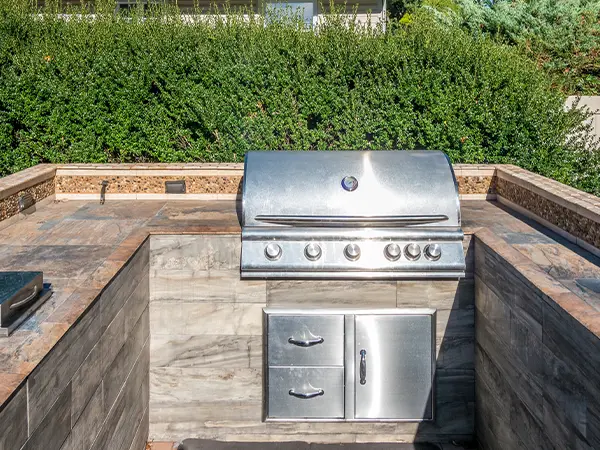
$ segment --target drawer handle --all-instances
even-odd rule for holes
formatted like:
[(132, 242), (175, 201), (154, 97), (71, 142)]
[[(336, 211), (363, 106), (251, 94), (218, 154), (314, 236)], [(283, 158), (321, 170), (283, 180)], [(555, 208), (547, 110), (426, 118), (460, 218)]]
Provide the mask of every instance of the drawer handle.
[(313, 392), (306, 393), (296, 392), (292, 389), (289, 390), (289, 395), (292, 396), (303, 399), (309, 399), (320, 396), (324, 395), (324, 390), (322, 389), (318, 389), (317, 391)]
[(38, 293), (38, 287), (39, 286), (35, 285), (33, 291), (29, 296), (22, 300), (18, 302), (11, 304), (9, 308), (10, 310), (19, 308), (27, 304), (36, 298)]
[(366, 362), (366, 350), (362, 349), (360, 352), (361, 359), (360, 360), (360, 384), (365, 386), (366, 382), (367, 369)]
[(321, 344), (324, 342), (324, 338), (320, 337), (310, 340), (297, 340), (292, 337), (291, 336), (288, 340), (289, 343), (300, 347), (310, 347), (316, 345)]

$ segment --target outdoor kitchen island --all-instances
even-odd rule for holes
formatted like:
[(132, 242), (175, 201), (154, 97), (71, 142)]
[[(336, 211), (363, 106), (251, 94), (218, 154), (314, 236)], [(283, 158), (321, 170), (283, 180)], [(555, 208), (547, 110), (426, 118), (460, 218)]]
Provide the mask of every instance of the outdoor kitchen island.
[[(599, 442), (598, 401), (598, 295), (588, 280), (600, 279), (598, 259), (575, 244), (498, 202), (462, 198), (462, 221), (467, 267), (463, 281), (437, 280), (361, 281), (331, 280), (239, 280), (239, 205), (233, 200), (108, 200), (102, 205), (96, 200), (40, 201), (35, 212), (8, 220), (0, 232), (0, 270), (42, 270), (56, 293), (11, 336), (0, 341), (0, 374), (3, 405), (0, 412), (0, 449), (143, 449), (146, 441), (180, 441), (191, 437), (236, 441), (375, 442), (480, 442), (483, 448), (568, 448), (576, 442), (583, 448), (596, 448)], [(436, 308), (435, 421), (419, 423), (263, 422), (263, 311), (267, 308)]]

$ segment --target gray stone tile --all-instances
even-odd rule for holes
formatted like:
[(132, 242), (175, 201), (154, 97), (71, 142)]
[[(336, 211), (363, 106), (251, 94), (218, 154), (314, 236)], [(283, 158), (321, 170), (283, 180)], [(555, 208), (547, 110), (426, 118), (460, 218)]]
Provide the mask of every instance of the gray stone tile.
[(475, 299), (476, 303), (477, 312), (486, 319), (488, 325), (505, 345), (510, 345), (511, 339), (510, 332), (511, 314), (510, 305), (502, 298), (498, 297), (494, 291), (492, 291), (487, 284), (480, 286), (478, 284), (478, 294)]
[(466, 270), (465, 268), (466, 278), (473, 278), (475, 259), (475, 255), (474, 242), (473, 235), (469, 234), (465, 234), (463, 241), (463, 247), (465, 256)]
[(582, 382), (594, 393), (600, 384), (600, 374), (597, 369), (600, 365), (600, 356), (598, 338), (565, 311), (559, 311), (558, 307), (543, 303), (543, 335), (542, 340), (544, 344), (556, 357), (572, 367), (577, 367), (583, 376)]
[(189, 404), (223, 402), (253, 402), (262, 401), (262, 370), (251, 368), (238, 369), (216, 368), (179, 368), (151, 367), (150, 372), (150, 395), (152, 403), (152, 411), (156, 410), (162, 403), (171, 404), (176, 401), (183, 405)]
[(447, 310), (439, 309), (436, 313), (436, 335), (440, 338), (465, 337), (471, 337), (475, 335), (474, 325), (475, 309), (461, 309)]
[(439, 309), (466, 309), (474, 307), (474, 284), (472, 279), (465, 279), (461, 280), (403, 280), (397, 282), (397, 307), (429, 307)]
[(102, 354), (101, 373), (105, 374), (109, 366), (114, 360), (125, 343), (142, 314), (148, 308), (149, 296), (149, 275), (142, 272), (142, 277), (137, 284), (134, 285), (131, 293), (124, 303), (122, 307), (116, 314), (101, 339)]
[(587, 408), (587, 422), (586, 437), (589, 444), (592, 448), (600, 448), (600, 404), (597, 402), (589, 402)]
[(74, 448), (73, 446), (72, 439), (72, 435), (69, 435), (65, 441), (60, 448), (60, 450), (76, 450), (75, 446)]
[(559, 407), (544, 397), (543, 408), (543, 427), (548, 440), (555, 449), (586, 449), (593, 450), (585, 443), (585, 439), (568, 421), (562, 420), (560, 413)]
[(241, 242), (239, 234), (235, 236), (203, 235), (175, 235), (173, 236), (152, 236), (150, 241), (151, 249), (151, 266), (152, 270), (169, 269), (189, 269), (193, 270), (234, 269), (239, 267)]
[(511, 392), (511, 387), (504, 375), (488, 355), (481, 347), (477, 345), (475, 351), (476, 389), (485, 388), (486, 390), (485, 394), (495, 400), (495, 404), (504, 416), (508, 417), (510, 411), (509, 406), (512, 399)]
[(486, 265), (486, 248), (484, 244), (482, 244), (480, 240), (473, 236), (471, 243), (469, 244), (473, 246), (474, 270), (474, 274), (481, 277), (485, 275), (484, 269)]
[(88, 277), (112, 251), (112, 245), (108, 246), (48, 245), (41, 245), (37, 246), (23, 246), (9, 256), (0, 260), (0, 269), (11, 270), (39, 270), (44, 272), (45, 278), (75, 278), (80, 279)]
[(124, 325), (126, 334), (130, 333), (144, 311), (148, 307), (149, 301), (149, 274), (145, 274), (130, 297), (127, 300), (124, 306), (125, 312), (125, 321)]
[(508, 345), (503, 343), (491, 328), (488, 322), (479, 312), (476, 316), (476, 344), (482, 348), (516, 394), (526, 405), (530, 411), (537, 411), (541, 410), (542, 393), (542, 388), (540, 384), (540, 380), (533, 376), (528, 367), (519, 363), (509, 349)]
[(497, 440), (489, 428), (487, 424), (481, 414), (477, 414), (475, 422), (475, 434), (477, 443), (476, 448), (481, 449), (492, 450), (496, 450), (497, 448), (496, 444)]
[(60, 449), (70, 433), (71, 427), (71, 388), (69, 385), (61, 394), (36, 429), (30, 428), (30, 436), (22, 450), (32, 450), (47, 449), (49, 450)]
[(560, 409), (558, 415), (564, 423), (567, 421), (584, 436), (586, 432), (587, 416), (588, 404), (593, 403), (593, 399), (598, 397), (599, 389), (589, 393), (582, 383), (583, 376), (579, 371), (576, 365), (571, 364), (559, 358), (554, 354), (544, 345), (542, 344), (544, 372), (544, 380), (543, 389), (545, 398)]
[(28, 435), (27, 418), (27, 393), (26, 386), (24, 385), (17, 389), (11, 400), (5, 404), (0, 413), (0, 449), (5, 450), (20, 449), (27, 439)]
[(436, 365), (437, 369), (474, 369), (474, 356), (475, 339), (474, 335), (468, 336), (447, 337), (439, 338), (439, 350)]
[(556, 242), (549, 237), (539, 232), (532, 231), (528, 233), (521, 231), (519, 232), (510, 232), (502, 233), (502, 238), (508, 243), (512, 245), (527, 244), (553, 244)]
[(122, 220), (133, 220), (143, 218), (151, 218), (164, 206), (166, 202), (157, 200), (150, 200), (146, 201), (140, 200), (135, 200), (135, 207), (132, 207), (132, 200), (126, 200), (124, 201), (109, 201), (104, 204), (97, 202), (89, 202), (82, 206), (72, 213), (66, 216), (69, 219), (92, 221), (106, 221), (111, 222), (115, 227), (115, 221), (118, 225)]
[(184, 408), (180, 405), (178, 411), (161, 408), (152, 410), (151, 420), (150, 439), (161, 440), (180, 440), (182, 436), (200, 436), (237, 441), (276, 442), (295, 440), (301, 441), (329, 442), (339, 445), (340, 442), (378, 442), (402, 442), (402, 439), (414, 440), (415, 435), (426, 438), (430, 436), (436, 439), (450, 440), (452, 436), (471, 436), (453, 432), (443, 433), (432, 423), (426, 429), (422, 423), (345, 423), (291, 422), (265, 423), (260, 420), (261, 404), (211, 403), (205, 407), (191, 408)]
[(75, 373), (71, 382), (72, 390), (72, 423), (75, 424), (92, 396), (96, 391), (102, 380), (101, 364), (102, 360), (101, 346), (98, 342), (88, 355), (82, 364)]
[[(569, 280), (561, 279), (559, 282), (597, 311), (600, 312), (600, 293), (596, 287), (591, 284), (583, 284), (593, 280), (587, 279)], [(597, 279), (593, 279), (595, 284)], [(600, 289), (600, 284), (598, 286)]]
[(134, 438), (139, 424), (148, 405), (148, 401), (145, 395), (148, 376), (149, 352), (149, 341), (146, 344), (129, 375), (122, 390), (120, 391), (116, 400), (112, 406), (91, 450), (129, 450)]
[(150, 304), (150, 326), (154, 334), (163, 334), (172, 335), (176, 334), (189, 335), (241, 335), (262, 336), (262, 304), (212, 303), (182, 302), (174, 303), (170, 301), (165, 302), (157, 301)]
[(101, 364), (100, 371), (102, 377), (108, 369), (125, 343), (127, 337), (124, 332), (125, 324), (125, 309), (121, 308), (107, 328), (105, 332), (101, 337), (100, 341), (101, 351)]
[(396, 282), (382, 281), (267, 281), (267, 302), (269, 306), (308, 306), (331, 307), (396, 307)]
[(101, 301), (103, 306), (102, 315), (103, 322), (107, 327), (121, 309), (125, 303), (135, 291), (140, 283), (148, 273), (148, 251), (149, 245), (147, 242), (141, 246), (130, 261), (109, 285), (101, 295)]
[[(519, 280), (520, 278), (516, 271), (505, 261), (499, 256), (488, 251), (484, 251), (485, 256), (481, 262), (476, 260), (476, 273), (492, 292), (497, 296), (512, 306), (512, 300), (515, 295), (515, 280)], [(476, 259), (478, 254), (477, 250), (479, 246), (476, 243)]]
[(523, 283), (515, 279), (515, 294), (513, 298), (513, 308), (512, 313), (517, 316), (528, 325), (530, 329), (538, 338), (542, 339), (542, 323), (543, 319), (542, 314), (542, 306), (543, 300), (536, 292)]
[(35, 429), (49, 410), (53, 403), (67, 386), (80, 366), (98, 341), (103, 331), (102, 323), (100, 319), (100, 305), (97, 301), (63, 337), (54, 348), (29, 376), (28, 381), (29, 415), (30, 429)]
[(146, 219), (128, 220), (121, 220), (117, 223), (114, 221), (98, 221), (65, 219), (37, 238), (31, 243), (40, 243), (51, 242), (55, 245), (117, 245), (123, 241), (131, 232), (140, 227), (145, 223)]
[(534, 416), (516, 395), (512, 395), (510, 406), (510, 425), (512, 432), (516, 434), (519, 440), (524, 444), (523, 447), (528, 449), (539, 448), (544, 433), (543, 428), (542, 420)]
[(152, 301), (157, 300), (182, 300), (191, 301), (218, 302), (257, 303), (266, 304), (266, 282), (262, 280), (241, 280), (239, 269), (200, 271), (186, 269), (180, 270), (159, 269), (152, 271), (151, 288)]
[[(153, 394), (150, 400), (151, 404), (150, 411), (150, 421), (153, 433), (157, 432), (155, 426), (165, 427), (169, 424), (183, 424), (189, 431), (186, 435), (192, 435), (194, 430), (205, 426), (206, 422), (219, 421), (230, 423), (260, 423), (262, 419), (262, 399), (251, 401), (235, 401), (231, 402), (223, 401), (210, 402), (194, 401), (181, 402), (164, 398), (157, 400)], [(153, 434), (158, 439), (165, 439), (159, 435)]]
[(436, 374), (435, 397), (435, 421), (422, 423), (419, 427), (419, 433), (440, 435), (441, 434), (472, 434), (474, 430), (475, 402), (475, 383), (473, 370), (438, 370)]
[(152, 335), (151, 340), (151, 367), (188, 367), (193, 368), (226, 367), (231, 368), (260, 367), (262, 360), (262, 337), (258, 336), (218, 335), (214, 336), (210, 335), (195, 336), (185, 335)]
[(102, 426), (105, 416), (105, 410), (103, 402), (103, 392), (102, 385), (98, 385), (96, 390), (80, 415), (77, 421), (73, 423), (72, 433), (71, 436), (73, 448), (76, 449), (86, 450), (90, 448), (95, 440)]
[[(600, 276), (600, 268), (595, 264), (582, 257), (565, 246), (553, 242), (550, 244), (538, 244), (534, 245), (528, 244), (514, 245), (520, 252), (526, 255), (543, 270), (555, 279), (569, 279), (590, 277), (595, 278)], [(591, 257), (593, 261), (598, 259)]]
[(122, 387), (129, 375), (144, 346), (149, 334), (148, 310), (147, 308), (138, 321), (131, 333), (113, 361), (108, 365), (107, 370), (103, 378), (103, 388), (104, 402), (106, 409), (110, 409), (116, 399)]
[(138, 426), (136, 433), (129, 449), (130, 450), (146, 450), (146, 444), (148, 439), (149, 431), (149, 408), (146, 409)]
[(514, 442), (515, 438), (510, 426), (510, 411), (507, 405), (501, 405), (495, 396), (490, 392), (489, 387), (478, 379), (476, 389), (477, 431), (479, 436), (484, 436), (489, 449), (505, 450), (515, 448)]
[(512, 314), (510, 325), (510, 334), (511, 338), (510, 345), (511, 353), (519, 360), (514, 363), (521, 364), (527, 367), (530, 374), (537, 379), (540, 385), (543, 383), (544, 373), (544, 358), (541, 337), (538, 337), (536, 330), (517, 316)]

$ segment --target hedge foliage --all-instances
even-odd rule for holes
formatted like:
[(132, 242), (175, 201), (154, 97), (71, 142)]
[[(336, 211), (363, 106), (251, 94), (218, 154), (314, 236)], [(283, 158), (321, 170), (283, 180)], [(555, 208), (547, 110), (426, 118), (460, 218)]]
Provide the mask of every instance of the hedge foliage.
[(356, 28), (334, 14), (314, 33), (295, 21), (272, 21), (266, 27), (261, 18), (247, 20), (238, 15), (190, 23), (171, 10), (146, 11), (145, 17), (121, 15), (96, 7), (96, 17), (31, 14), (31, 9), (0, 6), (0, 170), (4, 174), (41, 162), (240, 161), (249, 149), (363, 149), (428, 148), (445, 150), (456, 163), (512, 163), (595, 193), (600, 193), (598, 153), (587, 150), (581, 138), (582, 113), (563, 111), (564, 98), (551, 88), (548, 78), (514, 49), (426, 19), (406, 24), (391, 24), (386, 31)]
[(574, 94), (600, 95), (600, 0), (455, 0), (461, 6), (459, 15), (463, 26), (472, 30), (486, 32), (503, 41), (517, 46), (540, 66), (552, 74), (556, 74), (567, 92)]

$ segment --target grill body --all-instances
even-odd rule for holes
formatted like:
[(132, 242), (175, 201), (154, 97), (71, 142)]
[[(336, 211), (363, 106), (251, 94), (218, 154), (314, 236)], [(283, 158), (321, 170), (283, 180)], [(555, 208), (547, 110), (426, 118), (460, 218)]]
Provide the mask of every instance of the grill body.
[(241, 277), (247, 278), (387, 279), (418, 278), (455, 278), (464, 276), (465, 264), (462, 243), (463, 235), (460, 225), (460, 208), (456, 180), (448, 159), (441, 151), (345, 151), (335, 152), (265, 151), (246, 153), (243, 185)]

